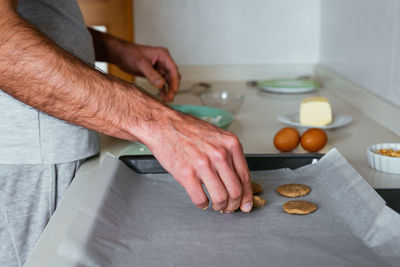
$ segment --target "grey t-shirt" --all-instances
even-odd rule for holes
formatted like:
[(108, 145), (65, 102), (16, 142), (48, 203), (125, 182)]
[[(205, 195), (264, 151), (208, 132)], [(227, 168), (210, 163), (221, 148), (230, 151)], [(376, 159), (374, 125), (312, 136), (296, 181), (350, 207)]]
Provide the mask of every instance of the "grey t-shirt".
[[(73, 161), (89, 157), (99, 152), (98, 133), (76, 126), (55, 118), (26, 105), (0, 90), (0, 164), (53, 164)], [(94, 51), (91, 36), (86, 27), (83, 18), (76, 0), (19, 0), (18, 13), (61, 47), (90, 65), (94, 65)]]

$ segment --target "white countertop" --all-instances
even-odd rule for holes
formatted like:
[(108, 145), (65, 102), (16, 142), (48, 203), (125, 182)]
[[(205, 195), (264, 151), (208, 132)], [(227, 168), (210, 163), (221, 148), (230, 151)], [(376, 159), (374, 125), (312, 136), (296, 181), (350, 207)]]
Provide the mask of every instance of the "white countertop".
[[(343, 155), (366, 180), (373, 188), (400, 188), (400, 175), (387, 174), (371, 169), (367, 164), (366, 150), (371, 144), (386, 142), (400, 143), (400, 137), (374, 120), (366, 114), (361, 112), (363, 108), (350, 104), (351, 100), (347, 99), (346, 92), (336, 90), (328, 86), (319, 90), (316, 94), (327, 97), (330, 101), (335, 114), (349, 115), (353, 117), (353, 122), (349, 125), (342, 128), (327, 131), (328, 144), (320, 153), (324, 153), (335, 146)], [(301, 99), (310, 95), (280, 95), (265, 93), (252, 88), (248, 88), (244, 81), (219, 81), (211, 82), (214, 90), (227, 90), (245, 93), (245, 100), (243, 105), (229, 129), (239, 137), (246, 153), (278, 153), (273, 144), (273, 137), (278, 130), (286, 126), (276, 121), (277, 115), (285, 115), (298, 112)], [(105, 136), (101, 136), (101, 155), (87, 161), (81, 168), (51, 220), (35, 249), (24, 266), (48, 266), (69, 226), (79, 204), (86, 196), (85, 191), (91, 186), (97, 186), (94, 174), (104, 154), (109, 152), (117, 156), (130, 142), (125, 141)], [(174, 104), (201, 104), (199, 97), (189, 94), (182, 94), (177, 96)], [(193, 83), (188, 81), (182, 84), (182, 88), (189, 87)], [(293, 153), (304, 153), (305, 151), (299, 146)], [(373, 112), (373, 102), (370, 110)]]

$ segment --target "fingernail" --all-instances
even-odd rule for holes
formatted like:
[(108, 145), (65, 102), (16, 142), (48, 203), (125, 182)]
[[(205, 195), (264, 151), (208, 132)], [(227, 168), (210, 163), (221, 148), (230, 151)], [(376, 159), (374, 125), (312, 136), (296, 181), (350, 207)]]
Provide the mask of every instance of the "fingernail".
[(250, 212), (252, 207), (252, 206), (251, 202), (247, 202), (249, 203), (245, 203), (242, 208), (242, 211), (245, 212)]
[(157, 78), (154, 82), (157, 86), (161, 86), (163, 84), (162, 80), (158, 79)]
[(218, 211), (222, 214), (223, 212), (223, 210)]
[(208, 206), (205, 206), (201, 209), (206, 210), (208, 209)]

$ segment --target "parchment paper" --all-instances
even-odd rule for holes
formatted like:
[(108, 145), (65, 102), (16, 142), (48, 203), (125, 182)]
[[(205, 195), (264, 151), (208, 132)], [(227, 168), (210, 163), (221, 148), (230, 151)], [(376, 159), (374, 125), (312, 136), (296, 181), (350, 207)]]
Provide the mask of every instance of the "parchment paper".
[[(334, 148), (318, 162), (293, 171), (286, 169), (268, 171), (252, 172), (251, 179), (263, 185), (264, 192), (261, 196), (267, 200), (266, 206), (250, 213), (220, 214), (210, 209), (203, 211), (194, 207), (186, 193), (170, 175), (138, 175), (116, 159), (111, 157), (106, 158), (98, 174), (99, 178), (109, 182), (108, 189), (101, 194), (96, 192), (95, 187), (88, 197), (88, 201), (82, 205), (67, 236), (57, 251), (57, 266), (273, 266), (398, 266), (400, 261), (400, 215), (386, 206), (384, 201)], [(306, 216), (285, 214), (281, 205), (290, 199), (278, 195), (274, 189), (279, 185), (292, 182), (308, 184), (312, 189), (310, 194), (299, 199), (314, 201), (320, 208), (315, 212)]]

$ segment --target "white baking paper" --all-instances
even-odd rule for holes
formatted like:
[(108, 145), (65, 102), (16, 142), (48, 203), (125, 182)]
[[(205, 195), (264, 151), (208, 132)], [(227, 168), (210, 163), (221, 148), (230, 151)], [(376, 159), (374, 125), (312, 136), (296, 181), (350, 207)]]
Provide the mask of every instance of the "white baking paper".
[[(384, 201), (365, 181), (340, 154), (337, 150), (333, 149), (318, 162), (293, 171), (286, 169), (252, 172), (252, 179), (262, 185), (264, 189), (262, 196), (267, 202), (265, 207), (253, 211), (249, 214), (238, 212), (234, 214), (221, 214), (209, 209), (205, 211), (195, 208), (186, 193), (169, 174), (138, 175), (118, 160), (109, 156), (104, 161), (97, 175), (102, 184), (88, 193), (88, 199), (81, 207), (66, 237), (58, 249), (54, 266), (265, 266), (398, 266), (400, 261), (400, 215), (386, 206)], [(312, 189), (311, 193), (301, 199), (315, 202), (320, 208), (310, 215), (288, 215), (282, 209), (282, 204), (290, 199), (278, 195), (275, 191), (276, 186), (292, 182), (308, 184)]]

